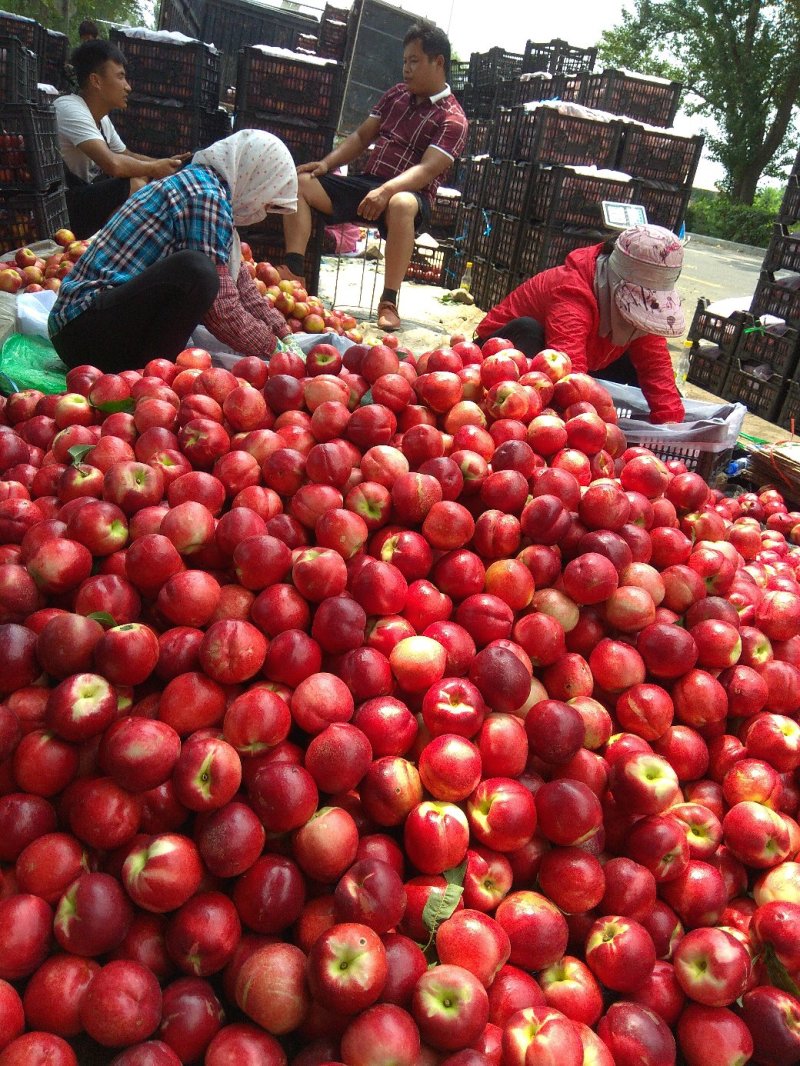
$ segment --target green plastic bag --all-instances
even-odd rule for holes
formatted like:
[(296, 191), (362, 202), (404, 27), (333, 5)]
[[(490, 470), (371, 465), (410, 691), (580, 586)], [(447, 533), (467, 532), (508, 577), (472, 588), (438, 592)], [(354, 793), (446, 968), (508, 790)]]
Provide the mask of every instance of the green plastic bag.
[(15, 333), (8, 337), (0, 352), (0, 392), (5, 395), (27, 389), (36, 389), (45, 393), (55, 394), (66, 392), (66, 375), (68, 368), (61, 360), (50, 342), (40, 337)]

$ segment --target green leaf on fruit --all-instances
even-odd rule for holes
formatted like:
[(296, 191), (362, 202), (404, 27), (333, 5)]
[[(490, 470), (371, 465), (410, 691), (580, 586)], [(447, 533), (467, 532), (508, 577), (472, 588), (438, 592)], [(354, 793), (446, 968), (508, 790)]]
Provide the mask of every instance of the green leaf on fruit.
[(370, 405), (374, 403), (374, 401), (371, 389), (368, 389), (363, 395), (360, 400), (359, 405), (364, 406)]
[(119, 412), (132, 413), (135, 408), (135, 399), (131, 397), (126, 398), (114, 401), (110, 401), (96, 405), (97, 409), (106, 414), (121, 413)]
[(106, 612), (99, 611), (90, 613), (87, 617), (96, 621), (104, 627), (115, 627), (117, 624), (113, 616)]
[(764, 951), (764, 962), (771, 984), (795, 997), (800, 999), (800, 988), (789, 974), (786, 968), (777, 956), (771, 945), (766, 945)]
[(76, 445), (68, 449), (68, 454), (72, 461), (73, 465), (80, 465), (87, 454), (92, 450), (95, 445), (93, 444), (83, 444), (81, 445)]
[(430, 895), (423, 910), (422, 919), (425, 926), (429, 933), (429, 939), (423, 950), (427, 952), (434, 940), (438, 927), (454, 913), (463, 894), (463, 881), (466, 870), (466, 860), (459, 865), (448, 870), (443, 873), (447, 885), (443, 893), (436, 892)]

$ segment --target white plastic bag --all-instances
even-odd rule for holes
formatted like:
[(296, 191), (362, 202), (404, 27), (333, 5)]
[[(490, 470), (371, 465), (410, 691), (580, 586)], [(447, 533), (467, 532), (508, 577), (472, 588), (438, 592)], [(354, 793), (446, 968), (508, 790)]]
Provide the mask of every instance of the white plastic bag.
[(49, 290), (34, 293), (22, 293), (17, 296), (17, 324), (16, 331), (25, 335), (38, 336), (49, 340), (47, 325), (49, 314), (57, 298), (56, 292)]

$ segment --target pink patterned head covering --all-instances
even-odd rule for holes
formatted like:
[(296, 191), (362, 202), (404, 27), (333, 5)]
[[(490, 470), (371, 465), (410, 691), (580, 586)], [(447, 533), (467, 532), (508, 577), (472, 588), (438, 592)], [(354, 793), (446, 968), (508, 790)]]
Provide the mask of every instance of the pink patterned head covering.
[(675, 234), (664, 228), (652, 225), (641, 225), (626, 230), (621, 233), (608, 260), (608, 268), (613, 287), (614, 302), (620, 315), (642, 332), (668, 337), (681, 336), (685, 331), (685, 322), (680, 299), (675, 287), (683, 265), (683, 247)]
[[(239, 131), (198, 152), (193, 156), (192, 163), (211, 167), (225, 179), (231, 191), (234, 227), (252, 225), (264, 219), (266, 213), (291, 213), (297, 210), (297, 172), (292, 156), (284, 143), (268, 132), (248, 129)], [(241, 249), (238, 234), (235, 229), (229, 265), (230, 274), (236, 279), (241, 263)]]

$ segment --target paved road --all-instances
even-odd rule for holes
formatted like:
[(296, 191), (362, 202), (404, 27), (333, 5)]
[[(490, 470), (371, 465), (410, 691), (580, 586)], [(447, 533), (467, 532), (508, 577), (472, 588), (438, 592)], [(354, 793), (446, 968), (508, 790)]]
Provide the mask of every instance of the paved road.
[(693, 237), (685, 248), (684, 267), (678, 285), (684, 304), (687, 319), (692, 316), (698, 298), (705, 297), (712, 302), (733, 297), (751, 297), (756, 288), (764, 251), (728, 244), (715, 245), (711, 242)]

